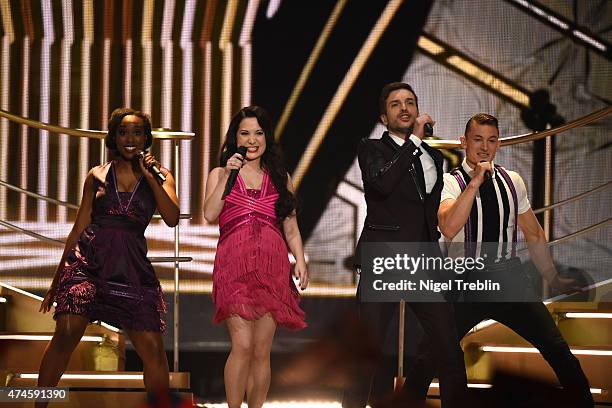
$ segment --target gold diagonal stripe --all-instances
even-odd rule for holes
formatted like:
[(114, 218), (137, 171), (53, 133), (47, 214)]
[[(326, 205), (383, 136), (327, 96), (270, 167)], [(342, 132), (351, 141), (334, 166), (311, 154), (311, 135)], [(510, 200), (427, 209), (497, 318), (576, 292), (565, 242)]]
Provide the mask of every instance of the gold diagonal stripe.
[(298, 188), (301, 181), (323, 141), (326, 136), (329, 129), (347, 96), (388, 25), (403, 2), (403, 0), (391, 0), (388, 4), (376, 23), (338, 88), (331, 102), (328, 106), (316, 130), (298, 164), (293, 176), (294, 185)]
[(284, 110), (278, 123), (275, 138), (279, 141), (289, 118), (302, 91), (335, 25), (343, 9), (348, 0), (339, 0), (336, 4), (325, 25), (318, 39), (316, 44), (311, 53), (289, 98)]

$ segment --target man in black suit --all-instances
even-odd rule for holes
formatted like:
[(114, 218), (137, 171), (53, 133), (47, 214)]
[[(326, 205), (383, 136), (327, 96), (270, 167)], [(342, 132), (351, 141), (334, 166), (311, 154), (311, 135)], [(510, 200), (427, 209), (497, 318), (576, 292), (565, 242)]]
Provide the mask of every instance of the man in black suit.
[[(383, 87), (379, 101), (380, 120), (388, 129), (380, 139), (363, 139), (359, 145), (358, 158), (363, 180), (367, 211), (365, 223), (356, 252), (358, 262), (364, 245), (373, 242), (437, 242), (440, 236), (437, 227), (437, 214), (443, 182), (442, 154), (423, 142), (425, 123), (434, 124), (433, 119), (427, 114), (419, 115), (417, 97), (411, 86), (405, 83), (395, 82)], [(458, 343), (451, 304), (442, 302), (434, 303), (406, 303), (413, 311), (436, 352), (440, 374), (440, 394), (444, 407), (459, 406), (464, 396), (467, 383), (462, 351)], [(374, 303), (361, 301), (361, 288), (358, 288), (359, 310), (360, 320), (370, 332), (379, 335), (376, 344), (380, 349), (384, 341), (384, 334), (397, 309), (397, 303)], [(344, 391), (343, 407), (364, 407), (367, 401), (374, 372), (354, 382)]]

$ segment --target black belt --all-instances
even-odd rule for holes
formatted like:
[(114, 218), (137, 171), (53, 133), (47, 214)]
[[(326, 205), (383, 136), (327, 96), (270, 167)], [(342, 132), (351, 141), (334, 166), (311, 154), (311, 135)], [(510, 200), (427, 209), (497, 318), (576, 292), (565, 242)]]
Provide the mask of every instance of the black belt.
[(96, 217), (92, 220), (91, 224), (102, 228), (117, 229), (140, 234), (144, 234), (146, 227), (141, 224), (136, 222), (129, 218), (121, 216), (112, 216), (110, 217)]

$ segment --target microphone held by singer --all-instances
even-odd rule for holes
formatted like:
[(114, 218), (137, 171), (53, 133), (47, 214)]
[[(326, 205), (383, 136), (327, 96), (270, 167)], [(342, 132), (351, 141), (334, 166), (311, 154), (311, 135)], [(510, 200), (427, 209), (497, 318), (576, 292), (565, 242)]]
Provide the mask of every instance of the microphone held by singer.
[[(166, 182), (166, 178), (155, 164), (154, 164), (150, 166), (145, 166), (149, 172), (150, 172), (162, 183)], [(138, 155), (139, 158), (144, 159), (146, 153), (145, 151), (141, 151)]]
[[(484, 180), (485, 182), (491, 179), (492, 177), (491, 171), (487, 170), (486, 170), (484, 174)], [(481, 160), (480, 163), (487, 162), (486, 160)]]
[(433, 136), (433, 125), (430, 123), (426, 123), (423, 125), (423, 129), (425, 136), (429, 137)]
[[(231, 191), (236, 181), (239, 171), (239, 169), (234, 169), (232, 170), (231, 170), (230, 174), (226, 183), (225, 189), (222, 198), (224, 199)], [(239, 146), (237, 149), (237, 153), (241, 155), (243, 158), (246, 157), (247, 149), (245, 146)]]

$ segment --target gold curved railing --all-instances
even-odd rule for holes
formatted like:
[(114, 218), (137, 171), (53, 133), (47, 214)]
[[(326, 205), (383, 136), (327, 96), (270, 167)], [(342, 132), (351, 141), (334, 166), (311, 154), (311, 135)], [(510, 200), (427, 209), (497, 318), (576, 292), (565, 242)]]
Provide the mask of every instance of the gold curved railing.
[(590, 232), (606, 226), (612, 223), (612, 217), (607, 219), (600, 222), (579, 230), (567, 235), (549, 242), (548, 245), (550, 247), (563, 243), (567, 241), (583, 235)]
[(18, 232), (22, 234), (27, 235), (38, 240), (57, 246), (63, 246), (66, 242), (59, 240), (42, 235), (27, 229), (22, 228), (10, 223), (0, 219), (0, 225), (6, 228), (15, 232)]
[[(612, 105), (599, 110), (567, 123), (556, 128), (550, 129), (544, 131), (506, 137), (501, 139), (501, 145), (506, 146), (539, 140), (550, 136), (554, 136), (575, 128), (580, 127), (606, 117), (612, 113)], [(15, 123), (22, 124), (31, 127), (48, 131), (54, 133), (64, 134), (77, 137), (83, 137), (97, 139), (102, 139), (107, 135), (105, 131), (74, 129), (32, 120), (18, 115), (13, 114), (4, 110), (0, 110), (0, 117)], [(191, 140), (196, 135), (191, 132), (181, 132), (162, 130), (152, 131), (154, 138), (158, 139), (179, 140)], [(457, 140), (439, 140), (431, 139), (426, 142), (431, 146), (440, 149), (452, 149), (460, 147), (460, 142)]]
[(567, 199), (558, 202), (551, 205), (540, 208), (533, 211), (536, 214), (551, 210), (579, 200), (583, 198), (604, 190), (612, 185), (612, 181), (611, 181), (592, 189)]
[[(512, 136), (501, 138), (501, 146), (507, 146), (539, 140), (551, 136), (555, 136), (575, 128), (580, 127), (604, 118), (612, 113), (612, 106), (608, 106), (608, 107), (598, 110), (573, 121), (552, 129), (548, 129), (544, 131)], [(427, 144), (434, 148), (443, 149), (452, 149), (459, 148), (461, 145), (459, 140), (442, 140), (428, 139)]]
[[(31, 197), (37, 199), (41, 200), (60, 206), (75, 210), (78, 210), (78, 206), (69, 202), (64, 201), (55, 199), (51, 197), (43, 195), (27, 190), (21, 188), (12, 184), (7, 183), (3, 180), (0, 180), (0, 186), (6, 187), (7, 189), (15, 191)], [(179, 219), (191, 219), (191, 214), (186, 214), (182, 213), (179, 215)], [(154, 214), (152, 218), (159, 219), (162, 217), (158, 214)]]
[[(107, 133), (106, 131), (75, 129), (50, 124), (43, 122), (37, 121), (21, 116), (13, 114), (4, 110), (0, 110), (0, 118), (4, 118), (12, 122), (34, 128), (48, 131), (52, 133), (63, 134), (76, 137), (83, 137), (93, 139), (104, 139)], [(195, 134), (192, 132), (181, 132), (165, 130), (153, 130), (152, 132), (154, 139), (177, 140), (190, 140), (194, 138)]]
[(59, 200), (30, 191), (8, 183), (4, 180), (0, 180), (0, 186), (6, 187), (6, 188), (17, 192), (31, 197), (37, 199), (45, 201), (59, 206), (63, 206), (70, 209), (77, 210), (80, 208), (76, 205), (65, 201)]

